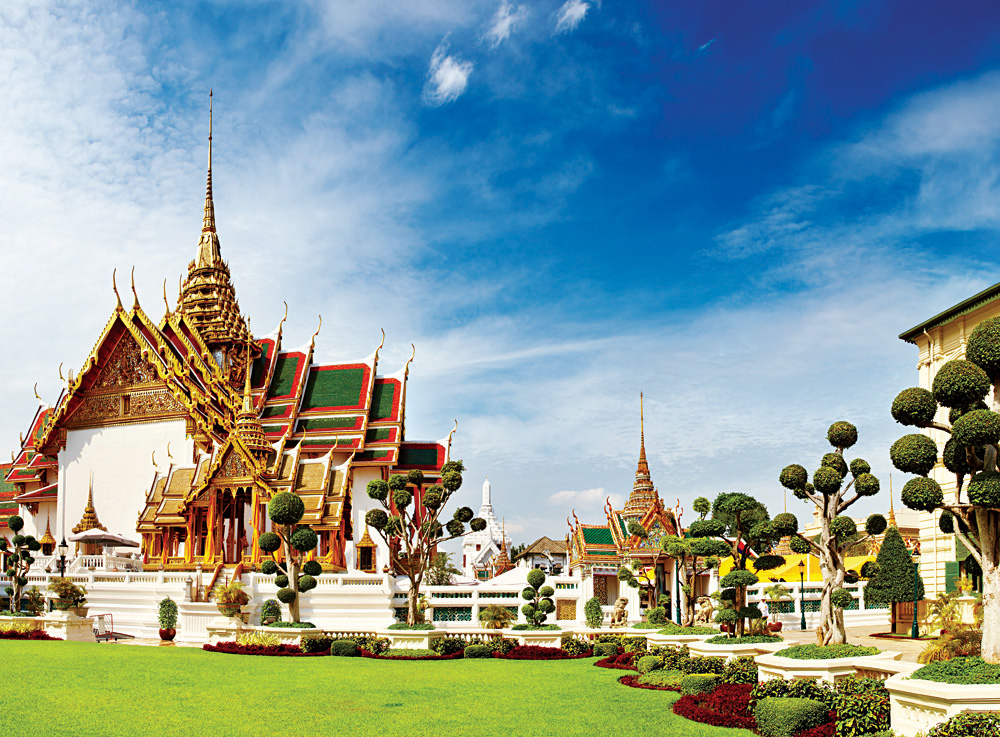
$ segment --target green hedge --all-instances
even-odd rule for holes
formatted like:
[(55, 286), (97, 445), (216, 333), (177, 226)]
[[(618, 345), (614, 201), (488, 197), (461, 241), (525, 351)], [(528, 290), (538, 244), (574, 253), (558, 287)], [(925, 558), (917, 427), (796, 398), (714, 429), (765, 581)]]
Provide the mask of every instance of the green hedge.
[(640, 674), (645, 674), (655, 670), (663, 669), (664, 662), (661, 657), (653, 655), (648, 655), (640, 658), (635, 662), (635, 666)]
[(309, 629), (315, 628), (314, 624), (307, 622), (291, 622), (279, 621), (264, 626), (278, 628), (286, 628)]
[(358, 655), (358, 647), (352, 640), (336, 640), (331, 644), (330, 653), (332, 656), (353, 657)]
[(1000, 715), (994, 712), (963, 712), (934, 727), (927, 733), (927, 737), (995, 737), (1000, 734)]
[(521, 631), (535, 631), (540, 630), (553, 631), (557, 631), (561, 630), (561, 627), (554, 624), (540, 625), (525, 624), (523, 623), (512, 626), (510, 630)]
[(593, 649), (593, 655), (602, 658), (617, 655), (618, 653), (618, 645), (614, 643), (596, 643)]
[(464, 650), (464, 657), (470, 659), (493, 658), (493, 649), (487, 645), (469, 645)]
[(729, 645), (771, 643), (784, 641), (782, 637), (775, 635), (748, 635), (740, 637), (730, 637), (727, 635), (718, 635), (705, 641), (708, 644), (724, 644)]
[(399, 622), (389, 626), (387, 629), (392, 630), (431, 630), (435, 629), (434, 625), (429, 622), (418, 623), (411, 626), (404, 622)]
[(757, 684), (752, 690), (749, 709), (752, 713), (756, 703), (766, 698), (801, 698), (822, 701), (828, 710), (837, 713), (836, 737), (874, 737), (889, 728), (890, 716), (890, 706), (889, 695), (883, 682), (873, 679), (858, 678), (851, 676), (832, 684), (801, 679), (790, 680), (772, 679)]
[(679, 687), (684, 676), (679, 670), (655, 670), (640, 676), (638, 680), (639, 684), (659, 686)]
[(334, 640), (332, 637), (321, 635), (308, 635), (301, 638), (300, 646), (302, 651), (306, 653), (310, 653), (323, 652), (329, 650)]
[(828, 659), (876, 655), (881, 652), (880, 648), (846, 644), (820, 646), (815, 644), (803, 644), (789, 647), (775, 653), (775, 655), (782, 657), (801, 660), (820, 659)]
[(719, 633), (716, 628), (704, 626), (698, 626), (684, 627), (674, 624), (667, 624), (666, 626), (658, 630), (657, 634), (670, 635), (713, 635)]
[(771, 697), (758, 700), (753, 713), (760, 733), (764, 737), (790, 737), (799, 732), (819, 725), (827, 721), (829, 712), (826, 704), (821, 701), (805, 698), (783, 697)]
[(680, 683), (682, 695), (696, 695), (706, 693), (711, 693), (718, 686), (720, 679), (720, 675), (715, 673), (693, 673), (683, 676)]
[(985, 662), (979, 655), (970, 657), (960, 657), (928, 664), (912, 673), (911, 677), (925, 680), (958, 684), (1000, 684), (1000, 664), (992, 664)]

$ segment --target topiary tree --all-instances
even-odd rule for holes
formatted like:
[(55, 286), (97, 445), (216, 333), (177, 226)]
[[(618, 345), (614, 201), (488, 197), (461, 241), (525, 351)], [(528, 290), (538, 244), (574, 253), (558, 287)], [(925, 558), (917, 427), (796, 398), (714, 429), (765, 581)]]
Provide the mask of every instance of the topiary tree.
[(847, 643), (847, 637), (842, 607), (850, 603), (850, 594), (842, 588), (847, 579), (846, 558), (850, 549), (883, 532), (887, 523), (882, 515), (870, 515), (865, 526), (865, 536), (859, 538), (857, 526), (853, 519), (845, 514), (846, 510), (861, 498), (876, 495), (880, 487), (878, 479), (870, 472), (871, 467), (864, 459), (856, 458), (849, 463), (843, 458), (844, 450), (853, 446), (859, 437), (856, 427), (847, 421), (837, 421), (828, 428), (827, 439), (835, 450), (824, 455), (810, 482), (805, 468), (797, 464), (786, 466), (779, 476), (780, 483), (798, 498), (812, 503), (818, 509), (821, 529), (818, 539), (805, 538), (799, 531), (797, 518), (790, 513), (778, 514), (773, 522), (780, 533), (791, 536), (795, 553), (811, 553), (819, 558), (823, 581), (818, 632), (824, 645)]
[[(683, 602), (681, 624), (685, 626), (693, 626), (696, 615), (696, 602), (697, 596), (695, 586), (698, 576), (718, 568), (721, 559), (731, 554), (730, 545), (723, 540), (707, 537), (684, 538), (676, 536), (666, 536), (660, 541), (661, 549), (674, 560), (680, 577), (682, 598)], [(703, 521), (711, 509), (711, 502), (706, 497), (699, 497), (694, 501), (693, 508), (699, 515), (699, 521)], [(677, 523), (680, 528), (681, 524), (679, 517)]]
[[(1000, 475), (997, 462), (1000, 442), (1000, 318), (991, 318), (980, 323), (968, 336), (965, 359), (954, 359), (943, 364), (934, 378), (930, 390), (916, 387), (904, 390), (894, 399), (891, 410), (894, 418), (902, 424), (919, 428), (925, 433), (904, 436), (893, 446), (892, 461), (897, 468), (917, 476), (907, 482), (901, 494), (904, 504), (913, 509), (929, 512), (943, 511), (940, 521), (942, 530), (957, 535), (983, 570), (983, 622), (982, 657), (990, 663), (1000, 663)], [(955, 479), (955, 495), (946, 499), (941, 484), (928, 476), (939, 458)], [(933, 429), (950, 436), (939, 451), (938, 444), (928, 436)], [(941, 421), (941, 408), (948, 408), (947, 422)], [(985, 402), (992, 386), (991, 406)]]
[[(897, 528), (893, 526), (888, 528), (876, 559), (874, 567), (869, 569), (870, 577), (864, 592), (866, 604), (889, 604), (895, 609), (895, 604), (922, 599), (924, 595), (924, 588), (922, 580), (915, 576), (914, 563)], [(914, 592), (914, 578), (917, 578), (917, 588)]]
[[(746, 588), (759, 582), (759, 578), (745, 568), (754, 550), (763, 553), (754, 560), (754, 567), (761, 571), (774, 569), (784, 564), (784, 557), (768, 554), (781, 536), (769, 517), (766, 507), (754, 497), (738, 492), (726, 492), (719, 495), (711, 505), (712, 518), (694, 521), (688, 529), (692, 538), (713, 538), (725, 542), (734, 561), (734, 568), (719, 581), (723, 589), (720, 593), (721, 600), (732, 604), (717, 612), (715, 621), (730, 625), (730, 635), (743, 636), (747, 619), (759, 619), (762, 614), (756, 605), (747, 605)], [(694, 509), (705, 508), (700, 504)]]
[(552, 598), (555, 592), (552, 587), (543, 585), (546, 578), (544, 572), (539, 569), (532, 569), (527, 576), (528, 587), (522, 590), (522, 596), (527, 602), (521, 607), (521, 611), (525, 616), (529, 623), (538, 626), (542, 625), (549, 614), (556, 609)]
[[(299, 595), (317, 587), (316, 577), (322, 573), (321, 565), (315, 560), (305, 561), (307, 554), (317, 548), (318, 536), (310, 527), (298, 524), (304, 515), (305, 509), (302, 499), (292, 492), (283, 491), (275, 494), (267, 504), (267, 511), (274, 531), (261, 533), (258, 538), (258, 545), (262, 551), (271, 554), (272, 559), (263, 562), (261, 569), (264, 574), (276, 574), (275, 583), (278, 587), (277, 599), (288, 606), (290, 621), (300, 623)], [(275, 553), (282, 549), (282, 558), (278, 558)]]
[(603, 622), (603, 609), (599, 598), (593, 597), (586, 602), (584, 609), (585, 619), (588, 627), (595, 628), (600, 628)]
[(420, 587), (439, 544), (466, 535), (465, 524), (469, 524), (472, 532), (486, 529), (486, 520), (475, 518), (471, 507), (462, 507), (455, 510), (452, 519), (443, 525), (438, 520), (447, 500), (462, 486), (464, 466), (461, 460), (445, 462), (441, 470), (441, 484), (424, 487), (425, 480), (421, 470), (410, 470), (406, 476), (395, 474), (386, 481), (381, 479), (370, 481), (365, 488), (368, 496), (379, 503), (383, 508), (369, 510), (365, 517), (366, 523), (388, 544), (391, 568), (402, 572), (409, 580), (407, 623), (411, 626), (424, 620), (419, 605)]
[(41, 545), (34, 537), (29, 535), (23, 536), (19, 534), (24, 526), (23, 519), (17, 515), (12, 515), (7, 522), (7, 526), (15, 533), (9, 542), (5, 537), (0, 537), (0, 552), (6, 553), (7, 559), (5, 574), (11, 581), (11, 585), (5, 587), (5, 591), (10, 597), (10, 607), (12, 611), (20, 611), (22, 593), (28, 582), (27, 576), (34, 559), (31, 554), (41, 549)]

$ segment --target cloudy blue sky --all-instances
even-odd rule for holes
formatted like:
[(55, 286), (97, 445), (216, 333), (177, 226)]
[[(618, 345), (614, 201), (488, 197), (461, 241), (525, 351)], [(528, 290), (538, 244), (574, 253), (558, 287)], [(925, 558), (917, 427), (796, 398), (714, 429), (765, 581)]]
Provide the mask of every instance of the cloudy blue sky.
[(475, 504), (485, 475), (516, 542), (564, 535), (568, 512), (597, 523), (606, 496), (620, 503), (631, 488), (638, 449), (640, 390), (646, 394), (646, 441), (654, 481), (669, 502), (731, 490), (747, 491), (781, 510), (778, 471), (789, 462), (816, 465), (831, 421), (850, 418), (862, 432), (858, 448), (888, 487), (888, 447), (899, 433), (887, 411), (895, 392), (916, 382), (916, 350), (895, 337), (903, 330), (1000, 279), (1000, 10), (994, 2), (616, 2), (593, 0), (363, 0), (280, 2), (29, 2), (0, 3), (0, 307), (7, 344), (0, 370), (2, 445), (12, 450), (34, 411), (33, 383), (49, 402), (59, 394), (58, 363), (78, 370), (114, 306), (110, 271), (136, 269), (137, 288), (147, 311), (159, 318), (164, 278), (173, 293), (199, 237), (206, 151), (208, 89), (215, 88), (214, 178), (220, 237), (243, 307), (258, 334), (272, 329), (288, 301), (287, 345), (305, 342), (323, 314), (319, 359), (367, 356), (386, 329), (383, 371), (401, 366), (416, 343), (408, 395), (407, 436), (440, 439), (459, 421), (454, 450), (469, 466), (463, 497)]

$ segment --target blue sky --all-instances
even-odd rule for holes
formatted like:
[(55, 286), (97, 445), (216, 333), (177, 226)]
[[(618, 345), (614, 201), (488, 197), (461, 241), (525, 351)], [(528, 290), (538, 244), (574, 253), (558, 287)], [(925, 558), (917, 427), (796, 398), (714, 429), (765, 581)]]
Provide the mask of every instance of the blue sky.
[[(368, 355), (386, 329), (383, 371), (395, 370), (417, 346), (408, 395), (407, 436), (413, 439), (442, 438), (458, 418), (455, 452), (469, 467), (464, 495), (475, 504), (484, 475), (516, 541), (563, 536), (571, 508), (584, 521), (599, 521), (604, 498), (622, 502), (631, 487), (638, 448), (638, 393), (646, 393), (646, 440), (654, 482), (670, 502), (731, 490), (748, 491), (781, 509), (777, 472), (787, 463), (817, 464), (829, 423), (850, 418), (861, 430), (859, 449), (888, 487), (888, 446), (901, 432), (887, 412), (895, 392), (916, 382), (916, 351), (896, 334), (1000, 279), (994, 254), (1000, 225), (1000, 10), (990, 2), (745, 3), (429, 0), (425, 2), (15, 2), (0, 6), (0, 221), (4, 222), (0, 300), (9, 346), (0, 368), (5, 409), (0, 428), (11, 450), (34, 410), (33, 383), (49, 402), (59, 394), (58, 363), (78, 370), (114, 305), (109, 275), (134, 267), (142, 305), (157, 318), (165, 278), (171, 298), (197, 242), (203, 198), (208, 88), (215, 89), (214, 184), (222, 248), (255, 333), (270, 331), (288, 302), (287, 345), (305, 342), (323, 314), (318, 358), (331, 361)], [(811, 510), (796, 500), (789, 509), (805, 518)]]

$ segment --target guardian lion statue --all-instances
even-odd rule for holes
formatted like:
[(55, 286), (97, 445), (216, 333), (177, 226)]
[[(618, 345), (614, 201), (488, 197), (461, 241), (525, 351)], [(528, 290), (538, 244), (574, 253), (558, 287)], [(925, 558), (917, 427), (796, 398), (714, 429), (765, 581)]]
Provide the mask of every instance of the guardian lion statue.
[(711, 623), (714, 612), (714, 607), (709, 596), (699, 596), (697, 602), (699, 607), (695, 621), (695, 625), (702, 624), (707, 625)]
[(627, 623), (627, 613), (626, 609), (628, 601), (627, 598), (621, 597), (616, 600), (610, 622), (610, 627), (624, 627)]

